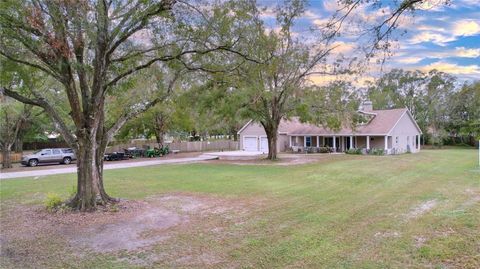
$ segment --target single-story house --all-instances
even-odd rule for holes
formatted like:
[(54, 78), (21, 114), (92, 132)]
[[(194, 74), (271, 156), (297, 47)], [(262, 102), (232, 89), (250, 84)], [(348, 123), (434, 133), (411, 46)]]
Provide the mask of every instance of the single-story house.
[[(331, 147), (337, 152), (342, 152), (352, 148), (373, 149), (384, 149), (386, 154), (396, 154), (408, 152), (415, 153), (420, 151), (420, 135), (423, 133), (407, 108), (382, 110), (373, 110), (372, 102), (368, 101), (363, 103), (359, 112), (365, 119), (363, 123), (358, 125), (354, 128), (348, 127), (344, 127), (336, 131), (323, 127), (300, 122), (298, 118), (285, 119), (281, 121), (277, 136), (277, 151), (282, 152), (293, 150), (295, 152), (304, 150), (310, 147)], [(240, 143), (240, 149), (246, 151), (260, 151), (266, 153), (268, 152), (268, 146), (267, 137), (263, 127), (259, 124), (249, 120), (238, 132)]]

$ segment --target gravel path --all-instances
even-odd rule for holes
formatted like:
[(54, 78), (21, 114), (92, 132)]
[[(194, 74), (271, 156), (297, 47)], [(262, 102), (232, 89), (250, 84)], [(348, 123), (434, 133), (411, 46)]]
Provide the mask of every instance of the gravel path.
[[(218, 156), (210, 155), (199, 155), (201, 156), (183, 158), (152, 160), (141, 161), (133, 162), (125, 163), (127, 162), (110, 163), (104, 164), (104, 170), (115, 169), (138, 167), (158, 165), (168, 164), (189, 163), (218, 159)], [(9, 179), (27, 177), (47, 176), (48, 175), (59, 174), (76, 173), (77, 169), (76, 167), (69, 167), (67, 168), (59, 168), (38, 170), (34, 170), (18, 172), (12, 172), (0, 173), (0, 180)]]

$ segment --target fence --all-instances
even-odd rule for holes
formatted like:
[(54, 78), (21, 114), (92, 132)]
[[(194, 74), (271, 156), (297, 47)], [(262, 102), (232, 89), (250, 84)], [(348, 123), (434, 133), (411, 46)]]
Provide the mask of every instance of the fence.
[(24, 142), (22, 146), (23, 150), (37, 150), (47, 148), (67, 148), (69, 147), (67, 143), (63, 141), (44, 141), (40, 142)]
[[(238, 141), (224, 140), (215, 140), (211, 141), (177, 142), (170, 143), (166, 143), (171, 150), (180, 150), (180, 152), (193, 152), (212, 151), (235, 150), (239, 150), (239, 145)], [(155, 140), (133, 140), (128, 142), (122, 143), (118, 143), (114, 142), (107, 148), (107, 152), (115, 152), (122, 151), (127, 148), (134, 147), (140, 148), (151, 147), (149, 148), (159, 147)], [(34, 142), (30, 143), (28, 142), (23, 144), (23, 150), (34, 150), (46, 148), (58, 148), (69, 147), (66, 143), (62, 141), (49, 141), (47, 142)], [(18, 160), (19, 162), (21, 158), (21, 153), (19, 158)], [(12, 156), (12, 162), (14, 159)]]
[[(22, 153), (10, 153), (11, 162), (13, 163), (20, 162), (22, 158)], [(3, 162), (3, 157), (1, 153), (0, 156), (0, 163)]]
[[(170, 150), (178, 150), (181, 152), (193, 152), (212, 151), (235, 150), (239, 150), (239, 145), (238, 141), (222, 140), (214, 141), (204, 141), (184, 142), (180, 142), (166, 143), (169, 147)], [(159, 147), (155, 140), (135, 140), (128, 143), (115, 144), (107, 148), (107, 152), (112, 152), (121, 151), (124, 149), (131, 147), (145, 148), (148, 147), (152, 148), (155, 147)]]

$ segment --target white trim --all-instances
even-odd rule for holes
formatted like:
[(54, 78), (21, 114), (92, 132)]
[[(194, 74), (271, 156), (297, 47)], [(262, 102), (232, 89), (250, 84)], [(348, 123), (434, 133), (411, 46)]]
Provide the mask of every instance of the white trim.
[(247, 122), (237, 133), (237, 134), (241, 135), (240, 134), (249, 124), (253, 122), (253, 120), (251, 120)]

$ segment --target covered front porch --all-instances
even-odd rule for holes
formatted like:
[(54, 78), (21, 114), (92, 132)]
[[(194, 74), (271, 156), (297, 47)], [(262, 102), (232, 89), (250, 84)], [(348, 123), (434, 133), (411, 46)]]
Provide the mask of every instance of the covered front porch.
[(331, 148), (333, 152), (344, 152), (349, 149), (358, 148), (363, 148), (369, 150), (373, 148), (380, 149), (384, 149), (387, 153), (392, 147), (392, 136), (381, 136), (359, 135), (291, 135), (289, 138), (290, 148), (294, 152), (308, 152), (312, 148)]

